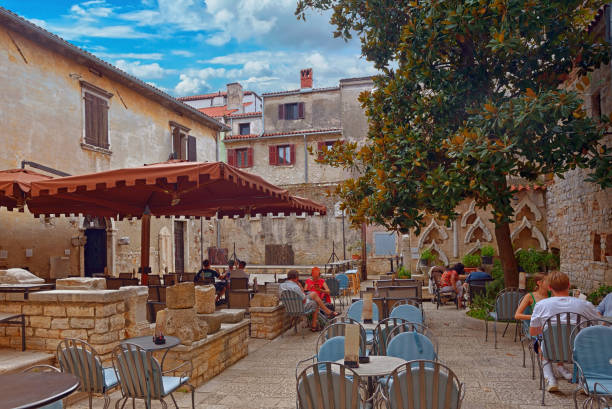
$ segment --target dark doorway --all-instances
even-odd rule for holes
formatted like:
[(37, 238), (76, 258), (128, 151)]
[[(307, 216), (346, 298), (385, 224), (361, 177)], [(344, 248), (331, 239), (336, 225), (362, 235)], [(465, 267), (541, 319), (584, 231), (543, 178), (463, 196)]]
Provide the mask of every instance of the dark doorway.
[(87, 218), (84, 223), (84, 227), (86, 227), (85, 234), (87, 240), (84, 249), (84, 272), (86, 277), (91, 277), (95, 274), (103, 274), (107, 265), (107, 249), (106, 224), (104, 219), (92, 218), (93, 219)]
[(184, 273), (184, 223), (180, 221), (174, 221), (174, 238), (175, 260), (175, 273)]

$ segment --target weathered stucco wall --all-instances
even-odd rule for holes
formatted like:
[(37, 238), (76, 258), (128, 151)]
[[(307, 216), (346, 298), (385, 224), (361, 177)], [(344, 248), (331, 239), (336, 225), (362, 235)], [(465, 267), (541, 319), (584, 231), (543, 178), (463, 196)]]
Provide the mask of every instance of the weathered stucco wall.
[[(179, 114), (117, 82), (91, 72), (88, 67), (38, 45), (14, 32), (9, 32), (20, 50), (9, 37), (7, 29), (0, 32), (0, 114), (3, 148), (0, 152), (0, 169), (18, 168), (22, 160), (33, 161), (72, 174), (79, 174), (164, 161), (168, 159), (173, 148), (169, 122), (173, 121), (192, 129), (189, 133), (197, 138), (198, 161), (215, 160), (215, 130), (203, 124)], [(37, 220), (27, 213), (8, 212), (3, 208), (0, 212), (0, 249), (8, 252), (8, 258), (0, 258), (0, 266), (26, 266), (43, 277), (49, 277), (49, 257), (69, 257), (71, 273), (78, 274), (81, 261), (78, 247), (71, 246), (71, 238), (82, 234), (78, 218), (55, 218)], [(82, 148), (84, 119), (80, 80), (86, 81), (113, 94), (109, 102), (109, 128), (110, 154)], [(117, 223), (114, 232), (108, 229), (108, 254), (116, 256), (115, 263), (107, 263), (111, 272), (113, 264), (123, 266), (130, 272), (132, 264), (126, 262), (139, 254), (140, 222), (133, 225), (126, 221)], [(195, 245), (194, 229), (188, 229), (187, 243), (195, 249), (187, 252), (191, 258), (200, 244)], [(112, 245), (110, 238), (113, 234), (117, 238), (130, 235), (130, 245)], [(25, 257), (25, 248), (33, 248), (33, 257)], [(153, 234), (151, 244), (156, 252), (158, 242)], [(172, 233), (172, 221), (166, 220), (159, 223), (165, 223)], [(199, 263), (192, 265), (188, 262), (189, 269), (194, 269)], [(70, 255), (66, 256), (65, 250), (70, 250)]]
[(262, 124), (262, 120), (261, 116), (254, 116), (252, 117), (246, 117), (230, 118), (229, 122), (232, 128), (232, 135), (240, 135), (240, 124), (250, 123), (250, 134), (256, 135), (260, 135), (263, 131)]
[[(317, 91), (275, 96), (265, 96), (264, 110), (265, 120), (265, 127), (266, 133), (282, 132), (289, 131), (311, 129), (318, 129), (339, 128), (342, 124), (340, 106), (340, 93), (338, 89), (328, 91)], [(279, 119), (278, 112), (280, 104), (298, 103), (304, 102), (304, 119), (289, 120)]]

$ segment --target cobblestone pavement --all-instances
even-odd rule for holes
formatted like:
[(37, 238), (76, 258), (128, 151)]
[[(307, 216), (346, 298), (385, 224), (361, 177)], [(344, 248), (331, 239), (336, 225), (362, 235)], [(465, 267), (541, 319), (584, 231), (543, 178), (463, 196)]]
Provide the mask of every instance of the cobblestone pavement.
[[(452, 305), (444, 306), (437, 311), (432, 303), (425, 303), (426, 322), (438, 339), (440, 360), (454, 371), (467, 388), (462, 408), (468, 409), (492, 408), (507, 409), (525, 409), (540, 408), (541, 392), (538, 388), (538, 376), (536, 370), (536, 380), (532, 380), (529, 356), (526, 357), (526, 368), (522, 368), (522, 350), (519, 342), (513, 342), (514, 328), (510, 327), (505, 337), (500, 337), (504, 326), (498, 326), (498, 348), (494, 349), (492, 337), (492, 326), (489, 327), (489, 341), (484, 343), (484, 323), (466, 316), (464, 311), (457, 311)], [(295, 366), (297, 361), (313, 354), (317, 335), (303, 328), (296, 336), (291, 329), (283, 336), (271, 341), (250, 339), (249, 355), (216, 377), (196, 389), (196, 407), (214, 409), (268, 408), (295, 408)], [(546, 406), (550, 408), (573, 408), (572, 392), (575, 386), (560, 380), (559, 385), (561, 392), (556, 394), (546, 394)], [(191, 408), (190, 396), (186, 393), (176, 393), (177, 401), (181, 408)], [(87, 399), (70, 407), (87, 408)], [(94, 400), (96, 408), (102, 407), (103, 400), (98, 398)], [(118, 396), (116, 392), (113, 396), (113, 406)], [(152, 407), (161, 407), (157, 401)], [(580, 402), (585, 398), (579, 394)], [(173, 407), (172, 402), (168, 401), (169, 407)], [(144, 407), (141, 402), (137, 407)]]

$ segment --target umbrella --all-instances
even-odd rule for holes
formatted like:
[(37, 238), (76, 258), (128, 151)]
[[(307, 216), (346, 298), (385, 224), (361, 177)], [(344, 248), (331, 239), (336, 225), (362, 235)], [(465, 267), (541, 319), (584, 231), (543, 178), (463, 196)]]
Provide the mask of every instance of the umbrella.
[(267, 182), (262, 178), (221, 162), (195, 162), (172, 161), (155, 164), (54, 179), (33, 183), (28, 204), (29, 210), (36, 215), (82, 214), (92, 216), (114, 217), (118, 219), (135, 217), (142, 219), (141, 262), (141, 273), (149, 274), (150, 216), (188, 216), (207, 217), (240, 216), (273, 213), (326, 213), (325, 207), (307, 199), (292, 196), (285, 190)]
[(10, 169), (8, 170), (0, 171), (0, 207), (5, 207), (9, 210), (12, 210), (16, 208), (23, 212), (23, 210), (26, 198), (30, 191), (31, 183), (35, 181), (41, 181), (51, 179), (51, 177), (33, 171), (22, 169)]

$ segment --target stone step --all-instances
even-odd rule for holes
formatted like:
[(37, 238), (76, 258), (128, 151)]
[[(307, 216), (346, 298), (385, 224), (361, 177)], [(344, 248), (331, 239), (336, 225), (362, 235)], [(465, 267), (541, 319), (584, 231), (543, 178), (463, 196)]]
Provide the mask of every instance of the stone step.
[(0, 349), (0, 374), (14, 373), (18, 373), (34, 365), (55, 365), (55, 359), (54, 355), (39, 351), (19, 351), (11, 349), (2, 348), (4, 349)]

